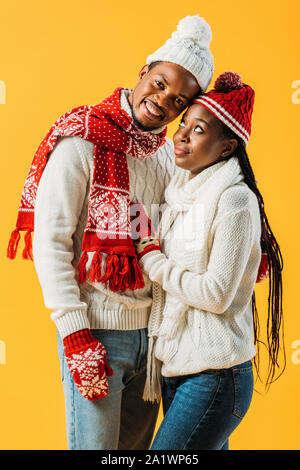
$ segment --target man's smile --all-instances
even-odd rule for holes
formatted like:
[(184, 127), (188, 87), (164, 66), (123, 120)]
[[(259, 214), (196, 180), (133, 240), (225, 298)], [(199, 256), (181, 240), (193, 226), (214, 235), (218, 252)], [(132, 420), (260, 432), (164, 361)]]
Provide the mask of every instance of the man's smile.
[(165, 118), (165, 114), (162, 111), (154, 102), (147, 98), (143, 101), (143, 106), (145, 113), (149, 119), (155, 120), (160, 119), (158, 120), (162, 120)]

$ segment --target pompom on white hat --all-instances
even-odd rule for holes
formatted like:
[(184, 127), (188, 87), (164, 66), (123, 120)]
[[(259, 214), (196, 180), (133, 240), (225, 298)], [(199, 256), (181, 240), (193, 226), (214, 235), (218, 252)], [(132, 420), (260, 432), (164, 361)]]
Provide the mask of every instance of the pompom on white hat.
[(214, 68), (213, 57), (209, 49), (212, 36), (211, 28), (205, 20), (198, 15), (188, 16), (180, 20), (178, 24), (177, 29), (166, 42), (163, 46), (147, 57), (146, 63), (149, 65), (153, 62), (160, 61), (172, 62), (183, 67), (191, 73), (197, 80), (202, 91), (205, 92), (208, 87), (213, 75)]

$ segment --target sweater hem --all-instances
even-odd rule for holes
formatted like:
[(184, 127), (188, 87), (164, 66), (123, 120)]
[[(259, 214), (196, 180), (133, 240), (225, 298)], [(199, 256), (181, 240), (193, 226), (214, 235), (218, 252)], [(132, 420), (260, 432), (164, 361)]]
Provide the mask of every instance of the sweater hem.
[(100, 308), (91, 308), (86, 311), (76, 310), (69, 312), (54, 320), (53, 320), (57, 328), (62, 339), (75, 332), (87, 328), (92, 329), (132, 330), (136, 330), (148, 327), (148, 323), (151, 307), (129, 310), (118, 309), (114, 310), (104, 311)]
[(148, 322), (150, 314), (151, 307), (137, 309), (127, 310), (120, 309), (105, 311), (96, 308), (92, 308), (87, 310), (87, 315), (90, 325), (90, 329), (102, 329), (125, 330), (135, 330), (148, 327)]
[(227, 369), (251, 360), (255, 357), (256, 353), (256, 348), (254, 347), (251, 352), (246, 353), (236, 357), (230, 361), (222, 361), (217, 364), (215, 363), (209, 363), (200, 365), (191, 364), (191, 368), (185, 368), (179, 371), (178, 368), (174, 368), (170, 367), (170, 364), (163, 364), (161, 371), (162, 376), (167, 377), (176, 377), (188, 375), (197, 374), (209, 369)]

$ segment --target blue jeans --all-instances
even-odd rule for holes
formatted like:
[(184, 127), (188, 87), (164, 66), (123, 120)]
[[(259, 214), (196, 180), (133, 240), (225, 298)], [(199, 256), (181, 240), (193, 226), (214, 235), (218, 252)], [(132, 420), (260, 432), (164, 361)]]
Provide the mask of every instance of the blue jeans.
[(105, 398), (94, 401), (89, 401), (83, 398), (76, 386), (70, 373), (65, 359), (63, 343), (58, 333), (58, 348), (63, 386), (65, 396), (66, 418), (68, 445), (70, 450), (138, 450), (149, 449), (154, 433), (159, 407), (158, 403), (145, 402), (142, 398), (146, 376), (146, 367), (148, 343), (147, 328), (135, 330), (113, 330), (93, 329), (92, 333), (106, 348), (108, 362), (114, 371), (114, 376), (108, 377), (109, 393)]
[(250, 405), (253, 392), (253, 372), (251, 360), (227, 369), (205, 371), (200, 373), (183, 376), (169, 377), (164, 377), (162, 389), (163, 393), (163, 404), (164, 418), (152, 444), (151, 450), (228, 450), (228, 437), (239, 424), (245, 415)]

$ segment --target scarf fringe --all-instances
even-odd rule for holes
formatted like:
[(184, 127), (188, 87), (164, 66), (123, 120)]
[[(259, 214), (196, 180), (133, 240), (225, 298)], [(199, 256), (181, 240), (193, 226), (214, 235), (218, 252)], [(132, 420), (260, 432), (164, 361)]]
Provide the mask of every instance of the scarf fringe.
[(20, 238), (20, 234), (19, 229), (14, 229), (11, 234), (7, 250), (7, 257), (11, 259), (15, 259)]
[(133, 267), (134, 279), (135, 281), (133, 289), (132, 287), (133, 290), (138, 289), (144, 287), (144, 281), (142, 271), (140, 265), (138, 264), (138, 260), (136, 256), (135, 258), (134, 256), (132, 265)]
[[(111, 264), (111, 268), (109, 268), (109, 272), (111, 272), (109, 279), (108, 278), (110, 288), (113, 292), (119, 290), (119, 286), (121, 285), (121, 280), (119, 268), (119, 257), (115, 254), (110, 254), (112, 255), (108, 255), (108, 262), (107, 260), (108, 266)], [(106, 273), (103, 278), (106, 279)]]
[(161, 362), (155, 357), (154, 350), (154, 338), (150, 335), (148, 345), (147, 368), (147, 375), (143, 395), (143, 400), (153, 402), (160, 402), (162, 392), (161, 385)]
[[(11, 259), (15, 259), (17, 252), (19, 242), (21, 237), (20, 232), (21, 229), (16, 228), (12, 231), (7, 250), (7, 257)], [(33, 261), (32, 246), (32, 238), (31, 234), (32, 230), (28, 229), (24, 237), (25, 246), (24, 247), (22, 254), (22, 258), (25, 259), (29, 259)]]
[(32, 245), (32, 239), (31, 232), (33, 232), (29, 229), (26, 233), (24, 237), (25, 242), (25, 246), (23, 250), (22, 255), (23, 259), (31, 259), (33, 262)]
[(128, 288), (134, 290), (145, 287), (142, 271), (136, 256), (128, 256), (124, 254), (117, 254), (113, 252), (108, 255), (106, 261), (106, 271), (102, 274), (101, 270), (102, 262), (102, 255), (100, 250), (97, 250), (92, 259), (90, 272), (87, 277), (86, 266), (88, 260), (88, 256), (86, 251), (83, 252), (78, 265), (78, 280), (80, 284), (86, 282), (88, 277), (93, 282), (99, 282), (103, 284), (108, 282), (110, 290), (114, 292), (120, 290), (124, 291)]
[(129, 284), (130, 286), (129, 278), (131, 278), (131, 269), (128, 257), (126, 255), (122, 255), (120, 259), (119, 269), (120, 279), (120, 290), (124, 291), (127, 287)]
[(94, 255), (92, 260), (91, 269), (89, 275), (89, 279), (93, 282), (100, 282), (101, 277), (101, 273), (102, 257), (101, 252), (98, 250), (97, 250)]
[(87, 279), (86, 264), (88, 260), (88, 256), (86, 251), (84, 251), (79, 262), (78, 267), (78, 281), (80, 284), (85, 282)]

